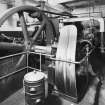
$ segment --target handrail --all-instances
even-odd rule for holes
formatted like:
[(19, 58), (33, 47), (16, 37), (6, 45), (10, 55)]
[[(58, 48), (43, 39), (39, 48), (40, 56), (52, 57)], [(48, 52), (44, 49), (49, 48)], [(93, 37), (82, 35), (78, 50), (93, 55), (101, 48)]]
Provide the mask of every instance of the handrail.
[(29, 54), (36, 54), (41, 55), (39, 54), (47, 56), (48, 57), (54, 57), (54, 55), (44, 53), (36, 52), (30, 52), (29, 50)]
[[(28, 53), (32, 54), (36, 54), (41, 55), (39, 54), (44, 55), (50, 57), (48, 58), (52, 60), (65, 62), (75, 64), (80, 64), (84, 61), (86, 61), (84, 60), (88, 57), (86, 56), (82, 59), (79, 61), (73, 61), (69, 60), (71, 61), (67, 60), (54, 58), (53, 59), (54, 55), (45, 54), (41, 53), (31, 52)], [(90, 54), (90, 53), (89, 52), (89, 54)]]
[(20, 52), (22, 53), (18, 53), (6, 56), (0, 57), (0, 60), (8, 58), (15, 56), (21, 55), (22, 54), (26, 54), (26, 52)]
[(0, 77), (0, 81), (2, 79), (10, 76), (21, 71), (25, 69), (27, 69), (27, 67), (24, 67), (14, 72), (9, 73), (6, 75)]

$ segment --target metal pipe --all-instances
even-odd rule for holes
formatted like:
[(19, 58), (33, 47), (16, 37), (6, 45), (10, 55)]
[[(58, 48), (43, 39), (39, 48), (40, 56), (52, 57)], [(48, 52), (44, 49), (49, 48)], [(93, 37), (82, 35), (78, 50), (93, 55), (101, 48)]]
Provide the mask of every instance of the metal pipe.
[(88, 13), (78, 13), (80, 14), (76, 13), (78, 14), (74, 13), (73, 12), (74, 17), (76, 15), (89, 15), (89, 13), (92, 14), (97, 14), (95, 13), (99, 14), (98, 13), (100, 14), (100, 12), (96, 12), (92, 13), (94, 12), (90, 12)]
[(104, 32), (105, 30), (104, 19), (102, 18), (95, 18), (95, 20), (98, 20), (100, 24), (100, 32)]
[[(49, 57), (54, 57), (54, 55), (47, 54), (45, 53), (41, 53), (42, 56), (43, 55)], [(37, 55), (41, 54), (38, 52), (28, 52), (31, 54), (39, 54)]]
[(77, 64), (81, 64), (84, 60), (85, 56), (82, 60), (78, 61), (68, 61), (63, 59), (51, 58), (50, 59), (52, 60), (64, 62), (68, 63)]
[[(41, 54), (49, 57), (51, 57), (49, 59), (57, 61), (60, 61), (70, 63), (76, 64), (80, 64), (86, 59), (86, 55), (82, 60), (78, 61), (67, 61), (67, 60), (52, 58), (55, 56), (53, 55)], [(40, 53), (30, 52), (28, 53), (36, 54), (40, 55)]]
[(102, 53), (104, 53), (105, 52), (104, 49), (105, 51), (104, 42), (104, 36), (102, 31), (101, 33), (101, 39), (100, 37), (101, 41), (100, 45), (101, 44), (100, 46), (101, 52)]
[(0, 57), (0, 60), (5, 59), (10, 57), (17, 56), (22, 54), (26, 54), (26, 52), (22, 52), (20, 53), (14, 54), (2, 57)]
[(73, 22), (82, 21), (93, 20), (97, 20), (99, 22), (100, 26), (100, 32), (104, 32), (105, 31), (104, 26), (105, 28), (104, 23), (104, 19), (103, 18), (99, 18), (89, 17), (84, 18), (86, 17), (82, 18), (72, 18), (63, 20), (63, 22)]
[(26, 58), (27, 62), (27, 73), (28, 71), (28, 62), (29, 52), (27, 51), (26, 55), (27, 53), (27, 60)]
[(34, 47), (33, 45), (31, 49), (35, 51), (35, 52), (46, 53), (50, 54), (51, 52), (51, 48), (52, 50), (51, 46), (44, 46), (34, 45)]
[[(42, 12), (48, 13), (51, 14), (63, 16), (67, 16), (70, 17), (70, 14), (64, 13), (59, 13), (51, 12), (43, 10)], [(71, 16), (72, 16), (72, 15), (71, 14)]]
[(42, 61), (41, 56), (41, 52), (40, 55), (40, 72), (41, 70), (41, 59)]
[(6, 49), (13, 50), (20, 51), (24, 49), (25, 46), (21, 44), (12, 43), (6, 42), (0, 42), (0, 49), (8, 50)]

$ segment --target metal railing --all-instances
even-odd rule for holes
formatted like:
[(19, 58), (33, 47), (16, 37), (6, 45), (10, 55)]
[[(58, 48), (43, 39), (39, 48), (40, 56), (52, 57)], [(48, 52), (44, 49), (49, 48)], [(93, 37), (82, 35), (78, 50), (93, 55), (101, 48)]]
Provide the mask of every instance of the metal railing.
[(36, 52), (29, 52), (29, 54), (33, 54), (41, 56), (40, 57), (40, 69), (39, 69), (32, 67), (28, 66), (28, 68), (35, 70), (37, 70), (42, 71), (41, 64), (42, 66), (41, 61), (42, 60), (41, 57), (43, 55), (49, 58), (50, 60), (55, 61), (59, 61), (68, 63), (77, 64), (81, 64), (85, 61), (86, 61), (88, 56), (87, 55), (84, 57), (82, 57), (84, 58), (79, 61), (77, 61), (67, 60), (54, 58), (55, 55), (53, 55), (42, 53), (38, 52), (40, 53)]
[(67, 60), (54, 58), (54, 55), (47, 54), (41, 53), (36, 52), (38, 53), (35, 52), (29, 52), (29, 54), (37, 54), (41, 56), (43, 55), (49, 57), (49, 59), (56, 61), (66, 62), (69, 63), (76, 64), (80, 64), (84, 61), (86, 61), (84, 60), (88, 57), (86, 56), (82, 59), (79, 61), (77, 61)]
[[(42, 63), (41, 65), (42, 58), (41, 57), (43, 55), (47, 57), (51, 60), (54, 61), (59, 61), (68, 63), (77, 64), (81, 64), (86, 60), (88, 56), (86, 56), (82, 59), (79, 61), (75, 61), (60, 59), (54, 58), (54, 55), (42, 53), (34, 52), (27, 51), (29, 52), (23, 52), (19, 53), (6, 56), (2, 57), (0, 57), (0, 60), (8, 58), (13, 57), (24, 54), (26, 54), (27, 58), (26, 57), (27, 62), (26, 63), (26, 67), (24, 67), (18, 70), (8, 74), (4, 76), (1, 76), (0, 79), (2, 79), (15, 74), (16, 73), (17, 73), (25, 69), (27, 69), (27, 73), (28, 71), (28, 69), (37, 70), (38, 71), (42, 71)], [(29, 66), (29, 61), (28, 63), (29, 55), (29, 54), (33, 54), (38, 55), (40, 56), (40, 67), (39, 69)]]
[[(7, 74), (0, 77), (0, 80), (10, 76), (22, 71), (25, 69), (27, 69), (28, 66), (24, 67), (21, 67), (23, 68), (19, 69)], [(18, 56), (23, 54), (27, 54), (27, 52), (22, 52), (20, 53), (14, 54), (6, 56), (0, 57), (0, 61), (1, 60), (9, 58)], [(18, 68), (13, 68), (16, 69)], [(26, 58), (26, 60), (27, 60), (27, 59)]]

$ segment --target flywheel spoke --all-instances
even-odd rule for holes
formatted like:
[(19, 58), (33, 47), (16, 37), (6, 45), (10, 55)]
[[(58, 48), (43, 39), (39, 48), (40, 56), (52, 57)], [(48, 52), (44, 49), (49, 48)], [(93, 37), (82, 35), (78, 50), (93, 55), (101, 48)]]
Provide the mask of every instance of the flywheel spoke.
[(20, 67), (25, 60), (26, 58), (26, 54), (25, 54), (21, 55), (21, 56), (18, 61), (15, 67), (17, 69)]
[(46, 24), (46, 20), (43, 20), (41, 25), (36, 33), (33, 37), (33, 43), (39, 35), (40, 35)]
[(25, 20), (24, 15), (24, 13), (22, 12), (18, 12), (19, 16), (22, 29), (24, 38), (25, 40), (25, 45), (27, 45), (28, 41), (28, 32)]

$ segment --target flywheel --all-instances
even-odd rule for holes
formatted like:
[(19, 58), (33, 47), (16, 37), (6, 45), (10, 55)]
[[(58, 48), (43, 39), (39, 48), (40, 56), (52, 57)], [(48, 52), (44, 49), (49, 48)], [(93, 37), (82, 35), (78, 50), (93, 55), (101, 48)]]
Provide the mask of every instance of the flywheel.
[[(14, 89), (15, 90), (21, 86), (19, 84), (23, 85), (22, 84), (22, 76), (25, 73), (28, 66), (28, 57), (27, 55), (29, 51), (31, 51), (32, 46), (35, 44), (36, 44), (36, 40), (39, 38), (42, 38), (41, 34), (43, 30), (45, 30), (48, 26), (51, 31), (50, 37), (51, 39), (54, 38), (53, 35), (54, 27), (51, 25), (50, 20), (45, 14), (44, 12), (33, 6), (20, 6), (18, 7), (14, 7), (9, 9), (3, 13), (0, 17), (0, 41), (2, 38), (3, 40), (1, 41), (0, 42), (0, 69), (1, 67), (0, 74), (0, 83), (2, 86), (0, 89), (1, 96), (4, 96), (5, 92), (6, 93), (7, 97), (10, 92), (11, 94), (10, 90)], [(16, 25), (15, 29), (13, 26), (12, 28), (8, 26), (8, 27), (4, 25), (8, 20), (11, 16), (17, 17), (19, 25), (18, 28)], [(35, 21), (31, 23), (31, 24), (32, 25), (28, 24), (27, 16)], [(50, 40), (48, 35), (43, 37), (47, 39)], [(35, 26), (38, 26), (37, 31)], [(6, 40), (5, 42), (4, 40), (5, 38)], [(32, 28), (32, 29), (30, 28), (31, 26)], [(16, 33), (16, 37), (15, 35)], [(19, 40), (16, 40), (17, 39)], [(22, 72), (23, 71), (25, 72)]]

